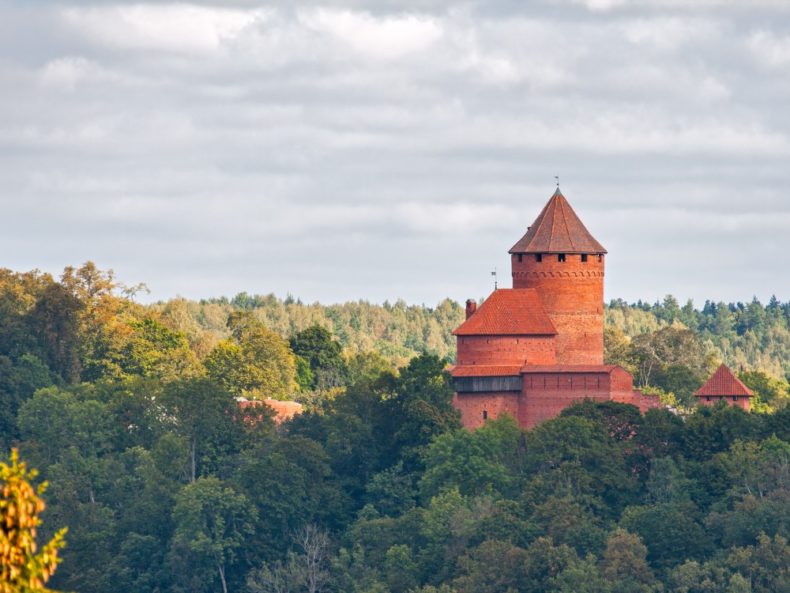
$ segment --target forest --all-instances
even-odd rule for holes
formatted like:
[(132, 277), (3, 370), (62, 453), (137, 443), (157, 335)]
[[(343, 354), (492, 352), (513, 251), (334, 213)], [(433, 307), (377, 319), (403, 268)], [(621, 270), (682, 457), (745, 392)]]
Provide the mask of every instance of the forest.
[[(455, 355), (451, 330), (463, 320), (463, 308), (449, 299), (434, 307), (361, 301), (328, 306), (270, 295), (140, 304), (140, 286), (126, 286), (89, 262), (56, 278), (44, 273), (0, 270), (0, 445), (7, 460), (12, 448), (48, 482), (40, 538), (45, 541), (67, 526), (61, 563), (47, 586), (74, 592), (410, 593), (706, 593), (790, 593), (790, 411), (787, 380), (790, 342), (790, 304), (777, 302), (683, 304), (670, 297), (653, 304), (613, 301), (607, 306), (606, 357), (629, 369), (641, 387), (660, 394), (667, 407), (643, 415), (628, 405), (581, 403), (527, 432), (505, 416), (472, 433), (461, 428), (445, 368)], [(725, 406), (696, 408), (692, 394), (721, 360), (727, 362), (758, 395), (752, 413)], [(267, 405), (239, 407), (240, 399), (297, 399), (306, 412), (278, 425)]]

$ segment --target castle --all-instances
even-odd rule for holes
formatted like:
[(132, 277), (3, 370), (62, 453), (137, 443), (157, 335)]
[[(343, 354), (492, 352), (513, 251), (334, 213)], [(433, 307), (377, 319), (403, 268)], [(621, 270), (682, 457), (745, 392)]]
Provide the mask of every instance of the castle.
[(558, 415), (569, 404), (586, 399), (634, 404), (642, 411), (659, 406), (658, 398), (634, 390), (632, 376), (620, 366), (604, 364), (603, 331), (604, 327), (603, 290), (606, 250), (588, 231), (558, 188), (526, 233), (510, 250), (513, 288), (495, 290), (478, 308), (472, 299), (466, 302), (466, 320), (453, 332), (457, 337), (457, 363), (451, 370), (455, 390), (454, 405), (461, 411), (463, 426), (473, 429), (502, 414), (510, 414), (522, 427), (529, 428)]

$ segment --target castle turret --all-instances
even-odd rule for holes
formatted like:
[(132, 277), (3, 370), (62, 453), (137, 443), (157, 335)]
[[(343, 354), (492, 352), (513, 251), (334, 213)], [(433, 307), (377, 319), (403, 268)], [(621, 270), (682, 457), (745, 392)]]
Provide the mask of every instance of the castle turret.
[(527, 232), (510, 250), (514, 288), (533, 288), (538, 292), (545, 311), (556, 329), (556, 358), (559, 365), (599, 365), (603, 363), (603, 295), (605, 249), (588, 231), (558, 188)]

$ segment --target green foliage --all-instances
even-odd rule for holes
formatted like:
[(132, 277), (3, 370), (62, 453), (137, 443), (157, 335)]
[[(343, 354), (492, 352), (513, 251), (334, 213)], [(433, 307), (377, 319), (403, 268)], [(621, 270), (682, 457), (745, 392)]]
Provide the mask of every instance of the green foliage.
[(286, 399), (296, 388), (296, 360), (287, 343), (279, 336), (266, 328), (249, 314), (240, 313), (229, 316), (228, 324), (232, 338), (221, 342), (213, 349), (204, 362), (208, 375), (212, 380), (232, 394), (257, 399)]
[(759, 409), (764, 406), (767, 410), (785, 407), (790, 399), (790, 385), (785, 378), (776, 378), (769, 375), (765, 371), (754, 370), (739, 373), (739, 377), (753, 392), (757, 398), (754, 402), (755, 407)]
[(28, 470), (26, 464), (19, 460), (18, 451), (13, 449), (9, 462), (0, 462), (0, 542), (0, 593), (47, 593), (46, 586), (61, 560), (57, 554), (64, 545), (65, 528), (57, 532), (39, 551), (36, 536), (42, 521), (39, 515), (47, 508), (41, 496), (48, 485), (42, 482), (36, 489), (31, 483), (38, 475), (36, 470)]
[(471, 495), (494, 491), (503, 494), (511, 494), (515, 464), (519, 456), (518, 448), (521, 437), (521, 433), (514, 419), (506, 416), (500, 419), (488, 423), (480, 429), (472, 433), (464, 429), (445, 433), (434, 439), (424, 454), (425, 471), (420, 483), (422, 497), (427, 500), (446, 489), (457, 488), (462, 494)]
[[(472, 433), (461, 429), (445, 369), (455, 350), (451, 331), (463, 318), (462, 308), (448, 300), (433, 308), (359, 302), (328, 306), (247, 295), (198, 303), (179, 299), (150, 306), (137, 305), (112, 275), (88, 263), (56, 280), (46, 274), (0, 271), (0, 444), (19, 447), (52, 484), (47, 493), (48, 523), (70, 526), (69, 544), (51, 586), (80, 592), (201, 591), (392, 593), (530, 592), (565, 593), (737, 593), (787, 590), (787, 540), (790, 536), (790, 410), (785, 365), (790, 355), (790, 304), (707, 304), (700, 310), (669, 297), (656, 304), (612, 302), (607, 309), (606, 359), (633, 371), (646, 389), (662, 393), (675, 410), (653, 409), (642, 415), (628, 404), (582, 402), (528, 432), (505, 416)], [(721, 359), (734, 367), (758, 396), (753, 414), (729, 406), (693, 409), (691, 394)], [(239, 406), (239, 397), (298, 397), (308, 404), (304, 413), (275, 426), (267, 406)]]
[(215, 573), (221, 583), (223, 591), (227, 593), (227, 570), (239, 561), (239, 551), (243, 546), (246, 538), (254, 533), (253, 526), (257, 517), (257, 510), (244, 495), (224, 486), (219, 479), (212, 477), (202, 477), (183, 488), (176, 498), (173, 513), (174, 530), (171, 552), (171, 562), (174, 566), (177, 577), (176, 590), (197, 591), (214, 591), (212, 580), (206, 573)]
[(320, 388), (324, 389), (341, 385), (345, 382), (345, 377), (347, 373), (341, 345), (333, 339), (332, 334), (322, 326), (314, 325), (295, 334), (290, 341), (291, 348), (296, 355), (307, 362), (313, 379), (312, 383), (307, 386), (311, 389)]

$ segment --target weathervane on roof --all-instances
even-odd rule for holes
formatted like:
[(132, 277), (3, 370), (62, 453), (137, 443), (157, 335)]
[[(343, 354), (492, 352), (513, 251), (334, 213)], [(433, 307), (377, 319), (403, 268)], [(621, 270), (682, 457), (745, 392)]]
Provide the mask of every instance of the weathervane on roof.
[(555, 178), (557, 190), (559, 190), (560, 185), (559, 181), (559, 177), (560, 176), (556, 175), (553, 177)]
[(494, 289), (497, 290), (497, 270), (495, 267), (494, 271), (491, 272), (491, 276), (493, 276), (494, 280)]

